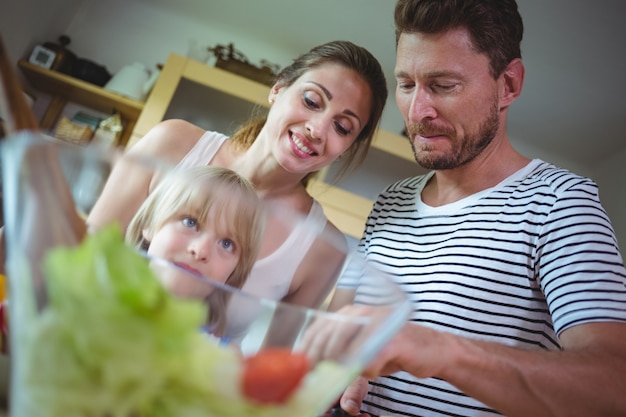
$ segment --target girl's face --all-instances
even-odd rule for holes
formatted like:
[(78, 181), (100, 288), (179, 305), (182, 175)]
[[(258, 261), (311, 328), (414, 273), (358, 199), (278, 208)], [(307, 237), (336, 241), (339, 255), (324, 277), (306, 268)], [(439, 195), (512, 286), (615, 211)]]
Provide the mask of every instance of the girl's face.
[(270, 92), (270, 100), (274, 103), (269, 113), (265, 129), (269, 137), (273, 138), (273, 155), (281, 166), (289, 172), (304, 174), (316, 171), (331, 164), (350, 147), (368, 122), (371, 106), (371, 91), (365, 80), (356, 72), (337, 64), (326, 64), (305, 73), (287, 88), (277, 83)]
[(201, 275), (220, 283), (225, 283), (236, 267), (241, 257), (241, 246), (234, 238), (227, 233), (221, 232), (222, 227), (215, 227), (220, 219), (215, 218), (215, 209), (211, 208), (204, 222), (200, 223), (194, 215), (186, 213), (178, 213), (171, 217), (160, 229), (153, 233), (144, 229), (144, 236), (150, 243), (147, 254), (165, 259), (190, 272)]

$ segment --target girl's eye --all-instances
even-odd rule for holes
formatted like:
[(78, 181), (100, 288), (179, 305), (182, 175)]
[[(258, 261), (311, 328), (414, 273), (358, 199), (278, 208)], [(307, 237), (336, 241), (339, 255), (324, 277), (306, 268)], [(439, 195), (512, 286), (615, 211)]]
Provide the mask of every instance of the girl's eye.
[(226, 250), (231, 252), (234, 251), (235, 247), (235, 245), (233, 241), (229, 239), (222, 239), (220, 242), (221, 247)]
[(195, 218), (189, 217), (185, 217), (182, 219), (182, 223), (185, 227), (197, 229), (197, 221)]

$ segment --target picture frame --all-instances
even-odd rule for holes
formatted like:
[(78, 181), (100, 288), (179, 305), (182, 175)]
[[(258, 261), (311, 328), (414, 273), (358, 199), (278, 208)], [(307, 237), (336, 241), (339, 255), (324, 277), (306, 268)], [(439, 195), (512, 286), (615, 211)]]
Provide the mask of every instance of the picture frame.
[(33, 50), (29, 58), (29, 62), (36, 65), (49, 69), (51, 68), (53, 64), (57, 54), (53, 51), (41, 45), (36, 45)]

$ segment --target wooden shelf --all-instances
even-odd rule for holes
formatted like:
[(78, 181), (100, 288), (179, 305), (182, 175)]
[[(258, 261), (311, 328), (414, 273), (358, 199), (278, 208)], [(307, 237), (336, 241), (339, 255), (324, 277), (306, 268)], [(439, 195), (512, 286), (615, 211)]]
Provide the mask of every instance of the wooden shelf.
[(18, 66), (34, 89), (51, 94), (52, 99), (40, 123), (42, 130), (50, 130), (54, 125), (67, 102), (74, 102), (103, 113), (111, 113), (115, 110), (119, 112), (125, 124), (124, 134), (122, 135), (121, 144), (125, 144), (133, 129), (136, 121), (143, 109), (145, 103), (131, 99), (93, 84), (56, 71), (47, 69), (24, 60), (19, 60)]
[(270, 87), (260, 83), (240, 76), (219, 68), (213, 67), (177, 54), (170, 54), (152, 91), (146, 102), (145, 110), (138, 119), (133, 134), (127, 146), (131, 146), (159, 122), (163, 120), (169, 105), (172, 100), (181, 80), (188, 80), (249, 102), (265, 107), (269, 107), (268, 98)]

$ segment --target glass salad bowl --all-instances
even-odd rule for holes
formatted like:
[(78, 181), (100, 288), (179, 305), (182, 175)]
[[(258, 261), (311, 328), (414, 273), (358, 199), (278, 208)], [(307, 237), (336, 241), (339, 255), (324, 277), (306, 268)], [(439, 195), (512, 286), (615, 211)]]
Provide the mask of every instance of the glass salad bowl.
[[(115, 223), (88, 234), (76, 219), (85, 216), (94, 204), (113, 166), (124, 155), (90, 145), (78, 146), (48, 140), (35, 133), (23, 133), (6, 140), (2, 146), (7, 262), (11, 372), (10, 415), (21, 416), (213, 416), (217, 417), (266, 416), (314, 417), (328, 410), (341, 393), (404, 324), (411, 310), (406, 297), (393, 281), (355, 254), (346, 254), (347, 261), (340, 273), (358, 274), (354, 303), (336, 312), (303, 308), (250, 294), (182, 268), (163, 259), (142, 253), (124, 243), (123, 233)], [(147, 169), (172, 170), (168, 165), (155, 161), (135, 160)]]

